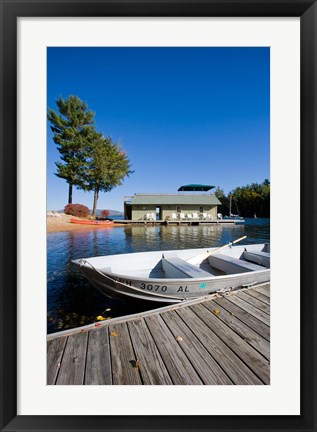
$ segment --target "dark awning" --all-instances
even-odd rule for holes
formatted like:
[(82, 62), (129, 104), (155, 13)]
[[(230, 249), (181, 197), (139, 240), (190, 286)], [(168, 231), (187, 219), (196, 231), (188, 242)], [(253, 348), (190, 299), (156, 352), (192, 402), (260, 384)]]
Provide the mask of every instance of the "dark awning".
[(215, 186), (208, 185), (194, 184), (190, 184), (188, 185), (184, 185), (179, 188), (178, 191), (207, 191), (214, 188)]

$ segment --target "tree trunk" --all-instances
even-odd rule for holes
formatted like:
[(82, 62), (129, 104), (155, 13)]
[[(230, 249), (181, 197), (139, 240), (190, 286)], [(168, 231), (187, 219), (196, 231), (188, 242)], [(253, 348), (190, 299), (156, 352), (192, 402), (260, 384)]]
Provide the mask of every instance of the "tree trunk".
[(96, 216), (96, 212), (98, 199), (99, 195), (99, 191), (97, 188), (94, 192), (94, 199), (93, 206), (92, 215), (95, 216)]
[(72, 204), (72, 191), (73, 185), (71, 184), (69, 184), (69, 189), (68, 200), (68, 204)]

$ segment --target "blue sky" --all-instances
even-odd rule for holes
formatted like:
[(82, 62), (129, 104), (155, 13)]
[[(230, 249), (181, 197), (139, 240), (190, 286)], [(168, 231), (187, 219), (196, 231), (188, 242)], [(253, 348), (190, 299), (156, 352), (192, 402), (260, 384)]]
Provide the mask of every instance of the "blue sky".
[[(95, 112), (96, 128), (107, 136), (111, 135), (114, 141), (119, 141), (128, 154), (134, 173), (124, 180), (123, 184), (108, 193), (101, 193), (98, 203), (98, 209), (123, 210), (123, 197), (136, 193), (176, 193), (180, 185), (192, 183), (209, 184), (222, 187), (226, 193), (237, 187), (270, 178), (270, 48), (48, 48), (48, 106), (56, 111), (56, 98), (76, 95), (86, 102), (91, 110)], [(68, 200), (68, 184), (54, 175), (56, 171), (54, 162), (60, 159), (48, 124), (47, 160), (48, 184), (48, 209), (63, 209)], [(73, 189), (73, 202), (84, 204), (92, 208), (93, 194)]]

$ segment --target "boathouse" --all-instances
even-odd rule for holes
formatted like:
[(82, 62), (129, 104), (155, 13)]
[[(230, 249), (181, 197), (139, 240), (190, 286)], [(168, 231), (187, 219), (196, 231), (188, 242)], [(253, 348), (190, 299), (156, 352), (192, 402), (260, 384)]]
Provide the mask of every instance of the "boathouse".
[(166, 221), (175, 219), (180, 220), (185, 219), (202, 219), (217, 220), (217, 206), (222, 204), (213, 193), (206, 193), (215, 187), (215, 186), (194, 184), (180, 186), (178, 193), (164, 194), (136, 193), (132, 196), (125, 197), (124, 202), (124, 218), (132, 221), (143, 220), (161, 220)]

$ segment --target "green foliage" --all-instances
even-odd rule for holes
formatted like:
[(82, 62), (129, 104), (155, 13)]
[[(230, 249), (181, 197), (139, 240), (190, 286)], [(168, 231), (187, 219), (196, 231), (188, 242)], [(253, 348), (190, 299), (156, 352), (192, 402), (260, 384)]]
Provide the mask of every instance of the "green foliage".
[(102, 134), (97, 132), (94, 127), (94, 119), (95, 113), (88, 110), (87, 104), (79, 99), (77, 96), (70, 96), (65, 100), (61, 97), (56, 102), (58, 109), (58, 113), (49, 108), (48, 113), (48, 118), (51, 124), (51, 129), (54, 134), (53, 139), (56, 144), (60, 154), (61, 162), (56, 162), (57, 170), (57, 176), (66, 180), (69, 185), (69, 204), (72, 200), (72, 187), (73, 185), (82, 190), (94, 192), (94, 198), (93, 215), (95, 215), (99, 192), (109, 192), (115, 187), (121, 185), (124, 178), (132, 173), (129, 160), (124, 152), (117, 143), (113, 142), (111, 137), (105, 138)]
[(115, 187), (121, 185), (125, 177), (130, 175), (132, 172), (129, 160), (125, 152), (120, 148), (119, 144), (113, 142), (111, 137), (106, 138), (100, 133), (94, 131), (89, 134), (89, 138), (85, 146), (85, 168), (81, 180), (81, 188), (86, 191), (94, 191), (94, 197), (93, 214), (94, 216), (100, 191), (109, 192)]
[(217, 186), (214, 193), (218, 199), (223, 199), (225, 196), (223, 189), (222, 189), (218, 186)]
[(64, 213), (66, 214), (75, 216), (80, 217), (85, 217), (89, 215), (89, 209), (85, 205), (79, 204), (67, 204), (64, 209)]
[(113, 142), (111, 137), (105, 138), (99, 133), (93, 133), (85, 148), (86, 162), (86, 166), (83, 184), (85, 190), (90, 191), (98, 190), (99, 191), (109, 192), (116, 186), (121, 185), (124, 177), (132, 173), (130, 167), (129, 160), (126, 155), (119, 145)]
[(60, 154), (61, 162), (56, 162), (57, 170), (56, 176), (65, 179), (68, 184), (72, 187), (72, 185), (81, 186), (81, 182), (84, 159), (84, 154), (83, 150), (89, 135), (93, 129), (93, 126), (95, 113), (89, 110), (87, 104), (79, 99), (77, 96), (70, 96), (65, 100), (61, 97), (56, 101), (58, 112), (48, 108), (48, 119), (51, 124), (51, 129), (53, 133), (53, 139), (57, 147)]
[(265, 179), (261, 184), (255, 183), (241, 187), (236, 187), (233, 191), (229, 192), (228, 196), (220, 200), (225, 208), (224, 214), (229, 214), (229, 199), (232, 195), (232, 213), (238, 213), (244, 217), (253, 217), (255, 213), (259, 217), (270, 217), (270, 183), (268, 179)]
[(217, 186), (214, 193), (221, 203), (221, 205), (218, 205), (217, 211), (225, 215), (228, 214), (229, 204), (229, 200), (222, 189), (218, 186)]

